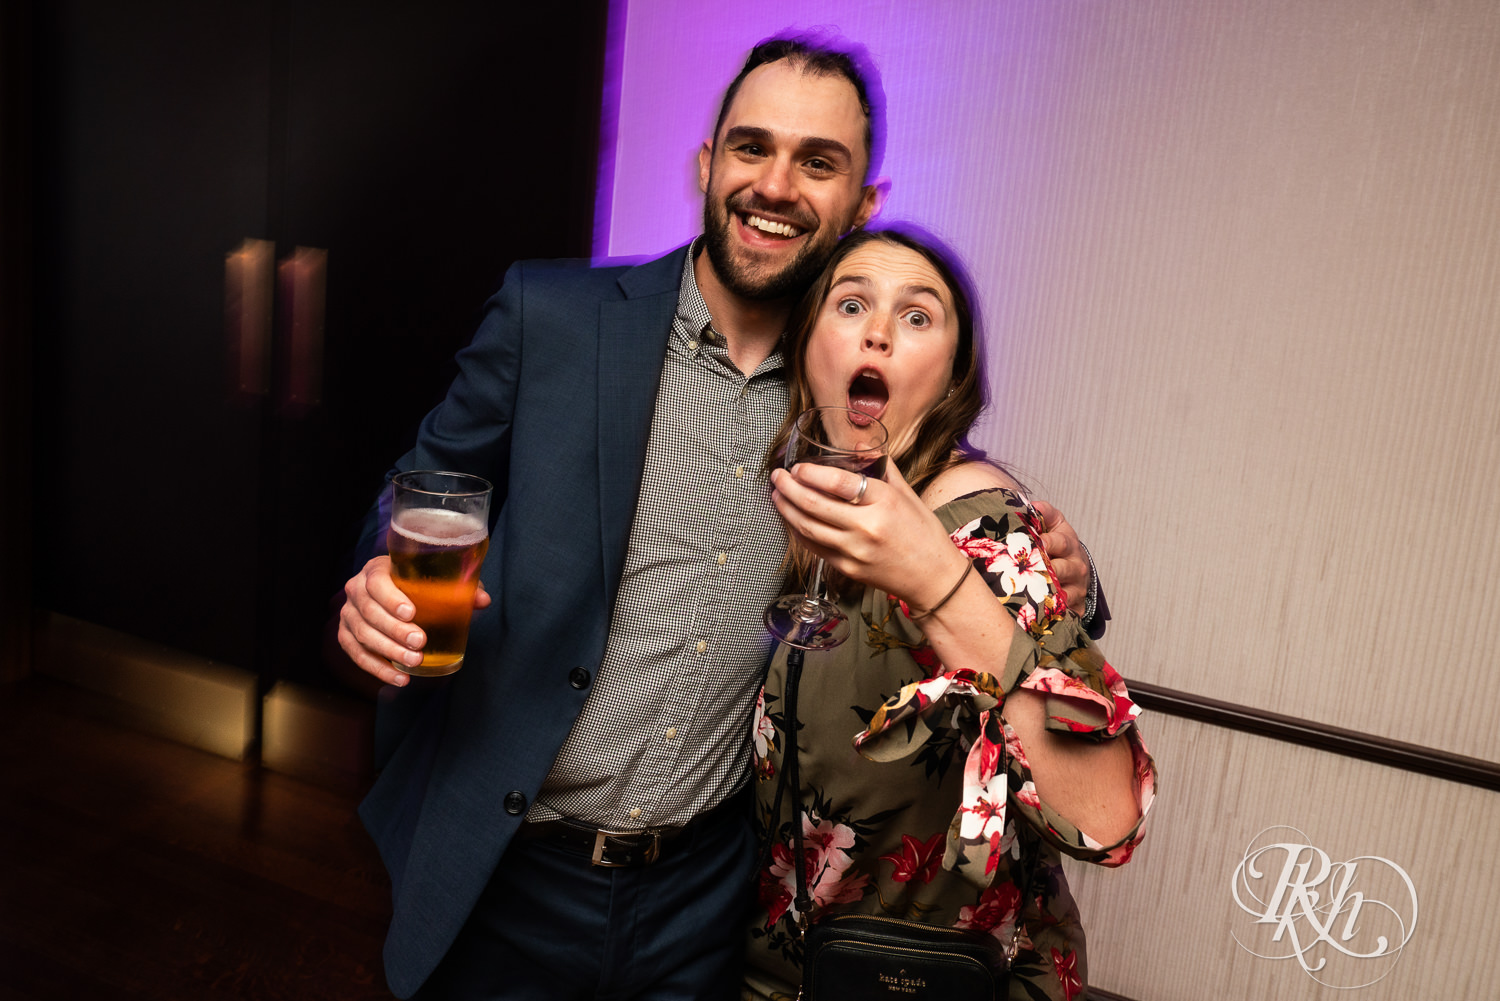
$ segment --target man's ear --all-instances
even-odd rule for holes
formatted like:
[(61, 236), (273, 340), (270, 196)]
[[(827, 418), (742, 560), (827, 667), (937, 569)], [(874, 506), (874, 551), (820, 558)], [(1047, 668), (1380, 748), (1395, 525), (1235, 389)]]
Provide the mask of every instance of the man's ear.
[(860, 204), (855, 217), (854, 228), (860, 228), (878, 216), (889, 194), (891, 183), (889, 178), (881, 176), (865, 186), (862, 191)]
[(708, 190), (712, 159), (712, 139), (705, 139), (698, 151), (699, 177), (700, 192), (706, 194)]

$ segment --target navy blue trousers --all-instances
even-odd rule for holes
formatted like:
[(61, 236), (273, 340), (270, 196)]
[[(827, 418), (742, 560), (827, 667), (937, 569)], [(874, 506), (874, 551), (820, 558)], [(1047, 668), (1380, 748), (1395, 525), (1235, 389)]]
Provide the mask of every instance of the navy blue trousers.
[(747, 811), (736, 811), (671, 845), (671, 853), (655, 864), (633, 868), (592, 867), (588, 859), (540, 841), (512, 843), (452, 948), (414, 1001), (561, 1001), (592, 998), (601, 1001), (735, 1001), (739, 997), (755, 860), (755, 841)]

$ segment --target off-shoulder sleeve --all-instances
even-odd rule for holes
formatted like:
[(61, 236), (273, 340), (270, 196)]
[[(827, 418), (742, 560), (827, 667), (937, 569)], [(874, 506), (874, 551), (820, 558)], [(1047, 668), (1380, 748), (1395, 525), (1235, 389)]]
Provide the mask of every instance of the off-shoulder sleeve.
[[(1001, 675), (944, 668), (922, 642), (903, 605), (899, 621), (912, 632), (913, 658), (927, 670), (928, 678), (908, 684), (881, 706), (854, 742), (861, 754), (874, 760), (898, 760), (916, 752), (936, 728), (957, 729), (966, 750), (962, 801), (950, 827), (944, 867), (957, 868), (984, 886), (1015, 841), (1013, 809), (1059, 849), (1075, 857), (1107, 866), (1124, 864), (1143, 836), (1145, 817), (1154, 798), (1157, 771), (1135, 724), (1139, 711), (1120, 676), (1107, 662), (1067, 604), (1038, 538), (1042, 528), (1021, 498), (1009, 490), (989, 490), (952, 501), (938, 511), (956, 546), (968, 554), (999, 600), (1014, 614), (1019, 627)], [(1024, 747), (1003, 716), (1005, 696), (1020, 687), (1045, 695), (1047, 728), (1086, 740), (1126, 739), (1134, 758), (1142, 821), (1121, 840), (1104, 844), (1062, 817), (1038, 796)]]

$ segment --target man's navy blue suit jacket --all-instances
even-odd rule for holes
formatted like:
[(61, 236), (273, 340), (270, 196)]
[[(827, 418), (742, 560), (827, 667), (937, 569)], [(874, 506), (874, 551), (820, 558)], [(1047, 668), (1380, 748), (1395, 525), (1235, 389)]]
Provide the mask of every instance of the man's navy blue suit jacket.
[[(407, 997), (422, 984), (451, 945), (528, 809), (586, 698), (603, 653), (642, 474), (645, 451), (686, 251), (635, 267), (591, 268), (584, 262), (525, 262), (512, 266), (470, 345), (458, 355), (460, 371), (443, 403), (423, 420), (415, 448), (399, 461), (396, 469), (433, 468), (476, 473), (495, 484), (492, 539), (481, 577), (494, 602), (474, 617), (465, 665), (431, 697), (390, 757), (359, 812), (383, 855), (393, 883), (393, 916), (385, 948), (387, 982), (398, 996)], [(371, 513), (366, 538), (380, 538), (379, 514)]]

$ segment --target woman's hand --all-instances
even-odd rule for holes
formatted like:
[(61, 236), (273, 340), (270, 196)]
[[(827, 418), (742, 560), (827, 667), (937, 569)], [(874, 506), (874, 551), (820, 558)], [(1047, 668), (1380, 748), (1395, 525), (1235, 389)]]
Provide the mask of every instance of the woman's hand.
[(859, 493), (859, 473), (807, 464), (772, 472), (773, 502), (797, 540), (850, 578), (902, 599), (945, 668), (1002, 674), (1017, 626), (1013, 615), (998, 601), (981, 574), (968, 572), (971, 559), (955, 545), (931, 506), (978, 489), (1011, 485), (999, 470), (985, 463), (967, 463), (943, 472), (922, 498), (915, 494), (892, 463), (884, 481), (869, 479), (859, 505), (850, 502)]
[(913, 610), (930, 608), (941, 599), (963, 568), (966, 557), (958, 551), (934, 512), (910, 488), (893, 462), (888, 464), (886, 480), (869, 479), (858, 504), (851, 502), (859, 495), (861, 474), (832, 467), (801, 462), (790, 470), (774, 470), (771, 475), (773, 503), (796, 539), (838, 571), (853, 580), (904, 599)]

